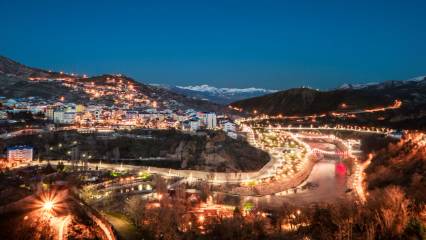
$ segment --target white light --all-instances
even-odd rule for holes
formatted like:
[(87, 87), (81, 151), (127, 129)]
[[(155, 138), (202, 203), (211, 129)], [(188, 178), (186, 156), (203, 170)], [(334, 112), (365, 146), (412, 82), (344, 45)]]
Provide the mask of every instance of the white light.
[(49, 211), (53, 209), (54, 205), (55, 204), (51, 201), (46, 201), (43, 205), (43, 209), (47, 211)]

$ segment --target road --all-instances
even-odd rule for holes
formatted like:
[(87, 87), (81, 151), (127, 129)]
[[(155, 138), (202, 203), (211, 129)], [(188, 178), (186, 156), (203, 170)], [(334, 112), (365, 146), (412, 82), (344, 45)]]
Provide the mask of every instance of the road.
[[(187, 178), (189, 182), (200, 180), (209, 182), (213, 184), (223, 184), (228, 183), (237, 184), (255, 180), (260, 180), (265, 178), (269, 178), (277, 174), (276, 168), (286, 162), (285, 155), (273, 154), (277, 152), (275, 148), (265, 148), (266, 151), (270, 153), (271, 160), (263, 167), (259, 171), (249, 172), (234, 172), (230, 173), (189, 170), (179, 170), (163, 168), (153, 167), (137, 166), (125, 164), (97, 163), (88, 163), (88, 167), (92, 169), (102, 169), (124, 171), (122, 170), (137, 171), (147, 171), (151, 173), (171, 177), (180, 177)], [(293, 135), (290, 134), (293, 141), (298, 143), (306, 149), (307, 153), (301, 161), (301, 167), (305, 166), (305, 162), (310, 161), (312, 152), (310, 147)], [(62, 161), (67, 164), (66, 160), (51, 160), (51, 164), (56, 164), (60, 161)]]
[(63, 217), (60, 219), (58, 219), (59, 223), (58, 225), (57, 223), (58, 231), (58, 240), (63, 240), (67, 239), (67, 233), (68, 225), (69, 225), (71, 220), (71, 216), (70, 215), (66, 215), (68, 216)]
[[(283, 159), (283, 155), (277, 155), (278, 150), (273, 148), (262, 148), (270, 153), (271, 161), (266, 164), (263, 168), (255, 172), (247, 172), (243, 173), (239, 172), (231, 173), (215, 173), (203, 171), (187, 170), (179, 170), (151, 167), (117, 164), (99, 163), (88, 163), (88, 167), (92, 169), (98, 168), (99, 169), (139, 171), (148, 171), (155, 174), (172, 177), (180, 177), (185, 178), (190, 182), (200, 180), (209, 182), (213, 184), (223, 184), (227, 183), (236, 184), (244, 183), (255, 180), (260, 180), (273, 177), (278, 174), (277, 169), (284, 164), (287, 160)], [(303, 163), (307, 161), (311, 156), (313, 149), (299, 138), (298, 134), (293, 134), (288, 131), (295, 130), (322, 130), (345, 131), (351, 131), (374, 134), (384, 134), (390, 131), (388, 130), (382, 130), (358, 129), (338, 127), (332, 128), (326, 126), (322, 127), (268, 127), (263, 129), (274, 132), (288, 132), (294, 141), (304, 146), (308, 153), (300, 166), (309, 166)], [(357, 169), (356, 178), (353, 182), (360, 198), (362, 199), (365, 194), (363, 193), (359, 178), (359, 175), (363, 175), (359, 171), (363, 170), (356, 160), (355, 167)], [(20, 131), (19, 134), (32, 134), (39, 133), (39, 131), (34, 129), (29, 129), (24, 131)], [(253, 135), (249, 139), (255, 147), (259, 147)], [(332, 135), (333, 140), (339, 141), (346, 145), (342, 140)], [(324, 154), (333, 154), (333, 152), (328, 152), (321, 150), (320, 152)], [(250, 130), (249, 133), (254, 131), (249, 127), (245, 126), (245, 128)], [(54, 164), (61, 160), (54, 161), (50, 161)], [(16, 134), (12, 134), (8, 136), (16, 136)], [(347, 147), (350, 153), (350, 146)]]

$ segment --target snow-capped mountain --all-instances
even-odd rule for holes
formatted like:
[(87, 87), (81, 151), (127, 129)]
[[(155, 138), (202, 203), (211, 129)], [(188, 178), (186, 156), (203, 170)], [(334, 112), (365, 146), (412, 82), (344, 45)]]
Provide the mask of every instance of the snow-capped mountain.
[(367, 87), (376, 85), (379, 83), (374, 82), (373, 83), (359, 84), (348, 84), (346, 83), (340, 86), (338, 89), (360, 89), (367, 88)]
[(251, 88), (219, 88), (207, 85), (203, 84), (205, 85), (185, 86), (176, 86), (176, 87), (183, 89), (195, 91), (200, 92), (206, 92), (218, 94), (228, 95), (232, 95), (246, 93), (258, 93), (263, 94), (275, 92), (278, 90), (268, 90), (268, 89), (249, 87)]
[(408, 80), (410, 81), (414, 81), (418, 82), (421, 81), (426, 80), (426, 76), (417, 76), (419, 77), (415, 77), (411, 79)]
[(271, 93), (277, 92), (277, 90), (273, 90), (267, 89), (250, 87), (248, 88), (219, 88), (212, 86), (207, 85), (179, 86), (173, 86), (153, 84), (158, 87), (166, 88), (167, 89), (193, 98), (205, 100), (222, 104), (228, 104), (228, 103), (244, 99), (249, 98), (260, 96)]
[(391, 80), (378, 83), (379, 82), (374, 82), (362, 84), (350, 84), (346, 83), (342, 85), (337, 89), (341, 90), (348, 89), (352, 89), (356, 90), (357, 89), (374, 88), (381, 89), (392, 86), (392, 87), (397, 86), (402, 86), (407, 84), (411, 84), (425, 81), (426, 80), (426, 76), (420, 76), (405, 80)]

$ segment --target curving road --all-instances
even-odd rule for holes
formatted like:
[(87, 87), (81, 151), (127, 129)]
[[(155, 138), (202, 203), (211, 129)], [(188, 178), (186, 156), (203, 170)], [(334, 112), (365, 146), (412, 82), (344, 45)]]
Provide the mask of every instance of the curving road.
[[(277, 168), (283, 164), (287, 160), (282, 158), (282, 155), (277, 155), (277, 149), (271, 148), (263, 149), (269, 152), (272, 160), (266, 164), (263, 168), (255, 172), (215, 173), (203, 171), (187, 170), (179, 170), (151, 167), (136, 166), (119, 164), (95, 163), (88, 163), (88, 167), (93, 169), (97, 168), (102, 169), (116, 170), (147, 171), (168, 177), (179, 177), (186, 178), (188, 182), (200, 180), (209, 182), (213, 184), (227, 184), (225, 183), (237, 184), (274, 177), (277, 173)], [(301, 136), (291, 133), (292, 130), (321, 130), (344, 131), (350, 131), (373, 134), (387, 134), (392, 130), (386, 129), (376, 129), (374, 130), (362, 128), (357, 129), (353, 128), (336, 127), (332, 128), (327, 126), (319, 127), (295, 127), (289, 126), (287, 127), (266, 127), (265, 130), (272, 131), (286, 132), (291, 136), (293, 140), (301, 145), (306, 149), (308, 153), (302, 162), (306, 162), (311, 158), (314, 151), (326, 154), (333, 154), (333, 152), (328, 152), (324, 150), (313, 149), (301, 139), (305, 136)], [(365, 194), (362, 187), (362, 173), (365, 167), (361, 166), (358, 161), (354, 156), (350, 147), (343, 140), (338, 138), (334, 136), (325, 136), (321, 138), (333, 138), (333, 140), (340, 141), (343, 145), (347, 147), (349, 156), (355, 158), (355, 175), (353, 182), (354, 186), (360, 199), (365, 199)], [(41, 133), (47, 131), (39, 129), (26, 129), (0, 136), (0, 138), (9, 138), (24, 135)], [(253, 129), (244, 124), (244, 127), (249, 136), (249, 141), (256, 147), (260, 147), (253, 135)], [(54, 161), (49, 161), (54, 164), (60, 161), (66, 162), (66, 160), (58, 160)], [(68, 127), (60, 130), (71, 130), (76, 128)], [(303, 163), (302, 166), (307, 166)]]

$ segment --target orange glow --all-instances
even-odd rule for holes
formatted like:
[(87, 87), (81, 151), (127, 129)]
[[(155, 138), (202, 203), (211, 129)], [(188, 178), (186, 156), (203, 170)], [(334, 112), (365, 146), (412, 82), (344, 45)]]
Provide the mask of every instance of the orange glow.
[(64, 209), (65, 205), (63, 202), (64, 198), (65, 200), (66, 191), (62, 191), (58, 192), (54, 191), (46, 191), (48, 192), (43, 192), (35, 202), (35, 206), (44, 212), (49, 213), (49, 214), (54, 212), (59, 211)]
[(370, 109), (366, 109), (365, 112), (376, 112), (389, 110), (393, 109), (397, 109), (401, 107), (402, 105), (402, 101), (398, 100), (395, 100), (393, 104), (387, 107), (377, 108)]

